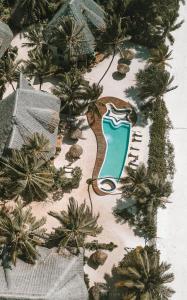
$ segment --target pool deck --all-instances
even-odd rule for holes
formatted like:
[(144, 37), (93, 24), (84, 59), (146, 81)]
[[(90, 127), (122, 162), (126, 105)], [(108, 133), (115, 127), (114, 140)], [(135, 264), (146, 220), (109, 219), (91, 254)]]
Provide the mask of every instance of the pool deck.
[[(94, 133), (97, 141), (97, 154), (94, 168), (92, 177), (93, 181), (92, 185), (94, 190), (97, 195), (104, 196), (109, 194), (106, 192), (102, 192), (99, 188), (97, 183), (97, 179), (102, 165), (105, 157), (106, 147), (106, 143), (105, 138), (103, 134), (101, 118), (97, 115), (94, 116), (94, 121), (93, 123), (93, 118), (91, 113), (87, 113), (87, 116), (88, 122)], [(107, 109), (106, 104), (110, 103), (114, 105), (117, 109), (132, 108), (132, 107), (130, 103), (115, 97), (103, 97), (98, 100), (98, 104), (97, 106), (101, 115), (102, 118), (107, 111)]]

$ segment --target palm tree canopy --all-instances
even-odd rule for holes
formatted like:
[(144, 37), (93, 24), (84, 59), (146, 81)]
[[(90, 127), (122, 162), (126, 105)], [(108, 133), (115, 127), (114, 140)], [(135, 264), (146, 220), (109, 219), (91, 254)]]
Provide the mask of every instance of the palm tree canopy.
[(160, 262), (160, 252), (152, 247), (145, 246), (147, 247), (137, 247), (133, 250), (127, 253), (117, 267), (113, 269), (114, 279), (114, 284), (116, 291), (121, 297), (118, 299), (141, 300), (167, 300), (174, 294), (174, 290), (167, 286), (166, 283), (171, 283), (174, 279), (173, 273), (167, 273), (170, 268), (170, 264), (164, 262)]
[(6, 212), (5, 210), (1, 210), (0, 215), (0, 235), (1, 257), (5, 268), (10, 260), (15, 266), (18, 257), (23, 259), (30, 263), (34, 263), (38, 256), (38, 254), (35, 248), (36, 245), (42, 245), (44, 242), (43, 236), (46, 230), (40, 228), (46, 223), (45, 218), (38, 220), (33, 216), (31, 212), (31, 207), (24, 210), (20, 201), (12, 212)]
[(72, 17), (66, 16), (62, 18), (59, 18), (60, 21), (58, 22), (57, 26), (52, 26), (52, 29), (49, 35), (49, 41), (50, 45), (57, 47), (59, 52), (63, 53), (64, 59), (68, 62), (70, 62), (75, 59), (82, 54), (82, 49), (85, 41), (84, 39), (83, 30), (84, 26), (82, 25), (78, 25), (78, 24)]
[(102, 227), (98, 226), (97, 222), (99, 217), (99, 215), (94, 216), (90, 209), (85, 202), (80, 205), (80, 207), (74, 198), (69, 199), (68, 211), (61, 211), (60, 213), (52, 212), (48, 213), (55, 218), (60, 222), (60, 227), (55, 228), (53, 233), (50, 236), (49, 240), (55, 245), (59, 247), (65, 247), (69, 246), (72, 247), (76, 247), (78, 251), (79, 248), (84, 246), (84, 243), (87, 236), (96, 236), (102, 231)]
[(174, 77), (169, 75), (171, 74), (167, 71), (161, 69), (153, 65), (151, 65), (144, 69), (145, 70), (140, 70), (136, 76), (137, 83), (137, 87), (139, 91), (139, 95), (141, 100), (150, 102), (163, 97), (164, 94), (178, 87), (176, 86), (172, 87), (171, 85), (174, 79)]
[(77, 71), (73, 69), (69, 72), (63, 75), (62, 78), (61, 82), (59, 84), (53, 91), (54, 94), (61, 99), (62, 103), (61, 110), (63, 111), (68, 109), (69, 113), (72, 114), (79, 114), (82, 109), (83, 109), (85, 105), (85, 101), (87, 104), (87, 92), (88, 82), (84, 80), (81, 74)]
[(121, 179), (122, 188), (123, 193), (133, 193), (139, 189), (146, 185), (148, 177), (147, 170), (147, 169), (144, 164), (140, 164), (136, 170), (133, 169), (127, 166), (126, 168), (127, 174), (127, 176)]
[(32, 50), (35, 50), (39, 48), (46, 47), (46, 48), (48, 47), (44, 37), (44, 35), (43, 33), (46, 26), (45, 22), (44, 24), (36, 24), (29, 27), (27, 31), (23, 33), (24, 37), (29, 41), (22, 44), (23, 47), (26, 47), (24, 46), (32, 48)]
[(40, 85), (40, 88), (43, 82), (43, 78), (49, 77), (53, 75), (58, 71), (58, 67), (54, 64), (54, 59), (52, 54), (50, 50), (43, 51), (43, 49), (42, 48), (38, 48), (34, 51), (29, 51), (29, 60), (27, 61), (25, 61), (25, 66), (23, 70), (23, 72), (27, 73), (30, 77), (38, 77)]
[(165, 67), (170, 65), (166, 62), (172, 59), (171, 57), (172, 51), (169, 50), (169, 46), (167, 46), (164, 44), (157, 48), (153, 49), (150, 50), (150, 55), (151, 55), (148, 61), (150, 63), (151, 63), (156, 66), (164, 69)]
[(23, 146), (23, 150), (25, 154), (36, 157), (37, 159), (41, 159), (46, 160), (51, 150), (50, 147), (51, 147), (50, 144), (49, 140), (42, 134), (36, 133), (29, 137), (27, 137), (26, 142)]
[(53, 176), (52, 172), (48, 166), (44, 164), (43, 160), (37, 159), (37, 157), (25, 155), (24, 151), (12, 150), (10, 155), (6, 158), (2, 157), (0, 161), (0, 165), (2, 166), (2, 172), (0, 178), (1, 181), (5, 181), (7, 184), (5, 189), (8, 197), (11, 197), (19, 195), (23, 197), (24, 199), (29, 201), (36, 200), (40, 200), (46, 198), (47, 194), (51, 189), (54, 183), (53, 180)]
[(11, 18), (13, 19), (17, 16), (20, 23), (19, 25), (21, 25), (21, 23), (26, 24), (30, 24), (34, 22), (39, 21), (45, 17), (46, 17), (49, 10), (49, 4), (48, 0), (18, 0), (16, 3), (15, 10), (14, 10)]

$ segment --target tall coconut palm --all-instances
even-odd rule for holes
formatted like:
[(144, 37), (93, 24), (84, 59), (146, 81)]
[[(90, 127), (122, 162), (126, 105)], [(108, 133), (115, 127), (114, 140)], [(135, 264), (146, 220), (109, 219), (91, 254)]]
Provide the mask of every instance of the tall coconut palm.
[(103, 86), (101, 86), (95, 83), (91, 84), (93, 85), (88, 85), (86, 88), (86, 99), (84, 100), (87, 100), (86, 107), (86, 108), (91, 114), (93, 118), (93, 122), (94, 120), (94, 118), (95, 114), (100, 117), (101, 117), (100, 110), (99, 111), (99, 106), (102, 105), (98, 100), (101, 95), (103, 91)]
[(8, 83), (11, 85), (13, 90), (15, 91), (15, 89), (13, 83), (15, 81), (17, 81), (19, 74), (19, 68), (21, 61), (22, 60), (16, 60), (17, 53), (17, 49), (16, 48), (12, 48), (8, 50), (7, 50), (3, 57), (0, 60), (0, 97), (2, 97), (6, 89), (6, 84)]
[(122, 189), (123, 194), (127, 194), (126, 195), (135, 193), (137, 190), (141, 189), (146, 185), (148, 177), (148, 174), (147, 169), (144, 164), (140, 164), (136, 170), (133, 169), (127, 166), (126, 168), (127, 176), (126, 176), (120, 180), (122, 185), (121, 189)]
[(82, 53), (85, 41), (83, 33), (84, 26), (82, 25), (78, 25), (78, 24), (72, 17), (66, 16), (64, 17), (59, 19), (58, 23), (57, 25), (52, 27), (51, 32), (49, 35), (49, 41), (50, 45), (57, 47), (59, 53), (61, 52), (63, 56), (65, 63), (73, 62), (77, 60), (77, 59)]
[(23, 149), (24, 154), (36, 157), (37, 159), (41, 159), (46, 160), (48, 157), (51, 150), (50, 143), (50, 141), (42, 134), (36, 133), (33, 134), (33, 135), (26, 138), (26, 142), (22, 149)]
[(56, 73), (57, 73), (58, 69), (58, 68), (55, 64), (54, 66), (53, 56), (51, 52), (49, 50), (45, 52), (40, 48), (37, 49), (37, 50), (29, 52), (29, 60), (27, 61), (25, 61), (25, 67), (24, 72), (28, 74), (31, 78), (32, 77), (38, 78), (40, 91), (41, 90), (44, 78), (50, 77)]
[(167, 93), (177, 88), (177, 86), (171, 86), (174, 79), (174, 77), (170, 75), (170, 73), (165, 70), (163, 70), (153, 65), (151, 65), (144, 69), (145, 70), (140, 70), (136, 76), (137, 83), (137, 87), (139, 91), (139, 96), (142, 101), (144, 101), (145, 106), (146, 104), (152, 103), (158, 99), (162, 100), (163, 96)]
[(126, 34), (126, 28), (125, 23), (123, 19), (115, 15), (110, 15), (112, 16), (107, 16), (107, 28), (106, 32), (103, 33), (103, 43), (110, 49), (108, 50), (112, 52), (112, 57), (108, 67), (103, 75), (99, 81), (98, 84), (99, 85), (107, 73), (111, 66), (116, 55), (117, 51), (121, 51), (121, 48), (124, 44), (126, 40), (129, 40), (129, 38)]
[(1, 257), (3, 265), (6, 268), (11, 261), (16, 266), (17, 257), (23, 259), (30, 263), (34, 263), (38, 256), (39, 255), (36, 249), (36, 245), (42, 245), (44, 242), (43, 236), (44, 237), (45, 230), (41, 228), (46, 222), (45, 218), (38, 220), (33, 216), (31, 212), (31, 207), (24, 210), (20, 201), (12, 212), (8, 212), (4, 210), (0, 210), (0, 237)]
[(74, 115), (79, 114), (84, 110), (85, 106), (86, 103), (87, 105), (87, 92), (88, 82), (84, 80), (82, 76), (79, 71), (78, 71), (74, 69), (69, 72), (64, 74), (61, 79), (61, 81), (59, 84), (53, 91), (54, 94), (61, 99), (61, 111), (67, 111), (70, 115)]
[(20, 26), (20, 25), (25, 24), (31, 24), (34, 22), (39, 21), (45, 18), (46, 17), (49, 10), (48, 8), (49, 4), (48, 0), (17, 0), (15, 6), (15, 10), (14, 8), (11, 18), (13, 23), (15, 21), (16, 24)]
[(173, 10), (173, 13), (168, 14), (168, 17), (163, 19), (162, 22), (162, 23), (164, 30), (162, 36), (164, 43), (166, 38), (171, 44), (173, 44), (175, 40), (173, 35), (172, 34), (173, 32), (181, 27), (184, 22), (184, 20), (181, 21), (177, 23), (178, 16), (178, 12), (177, 14), (176, 10)]
[[(32, 157), (27, 155), (22, 151), (12, 150), (11, 155), (5, 158), (1, 158), (0, 163), (1, 167), (3, 168), (1, 173), (0, 180), (5, 180), (6, 184), (5, 188), (7, 196), (11, 197), (19, 195), (23, 197), (26, 201), (38, 200), (42, 200), (46, 198), (47, 194), (51, 189), (53, 185), (53, 176), (52, 172), (49, 167), (44, 164), (43, 160), (38, 159), (32, 155)], [(8, 183), (6, 182), (8, 178)]]
[(87, 236), (91, 236), (95, 237), (102, 231), (102, 227), (98, 226), (97, 222), (99, 217), (99, 215), (94, 216), (90, 209), (85, 202), (80, 205), (80, 207), (74, 198), (69, 199), (68, 211), (61, 211), (60, 213), (52, 212), (48, 213), (55, 218), (60, 222), (60, 227), (55, 228), (49, 237), (49, 241), (54, 245), (58, 246), (59, 248), (68, 247), (68, 246), (77, 248), (79, 252), (80, 247), (84, 247), (85, 240)]
[(124, 257), (122, 261), (120, 262), (118, 267), (114, 268), (113, 273), (114, 288), (113, 295), (117, 294), (119, 299), (132, 300), (160, 300), (162, 299), (167, 300), (174, 294), (174, 290), (166, 285), (174, 280), (174, 274), (168, 272), (171, 266), (172, 265), (160, 261), (160, 252), (151, 247), (137, 247), (133, 250), (127, 253)]
[(28, 47), (33, 49), (31, 50), (36, 50), (40, 48), (44, 49), (42, 50), (48, 49), (48, 46), (43, 33), (46, 26), (46, 24), (39, 24), (41, 23), (30, 26), (28, 30), (27, 31), (23, 33), (24, 37), (29, 41), (23, 43), (22, 46), (24, 47)]
[(157, 48), (153, 49), (150, 50), (150, 55), (151, 55), (148, 61), (148, 63), (152, 64), (164, 70), (165, 66), (170, 66), (167, 61), (171, 60), (172, 58), (171, 59), (172, 49), (170, 52), (169, 47), (163, 44)]

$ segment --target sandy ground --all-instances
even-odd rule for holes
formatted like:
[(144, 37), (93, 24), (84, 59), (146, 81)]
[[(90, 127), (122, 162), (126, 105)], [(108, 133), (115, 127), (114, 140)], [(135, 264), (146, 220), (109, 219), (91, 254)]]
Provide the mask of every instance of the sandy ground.
[[(108, 258), (105, 265), (95, 270), (86, 265), (85, 270), (89, 275), (91, 283), (105, 280), (104, 279), (104, 274), (109, 273), (113, 265), (118, 263), (123, 257), (125, 247), (134, 247), (138, 245), (144, 245), (144, 240), (134, 236), (133, 231), (129, 228), (127, 224), (123, 224), (117, 223), (112, 211), (116, 204), (116, 200), (120, 197), (115, 195), (103, 196), (105, 197), (97, 196), (92, 190), (91, 192), (94, 209), (95, 213), (100, 213), (99, 224), (103, 226), (103, 232), (98, 238), (100, 242), (114, 242), (118, 247), (112, 252), (108, 252)], [(69, 197), (72, 196), (80, 203), (85, 200), (89, 204), (86, 180), (92, 177), (92, 173), (95, 162), (97, 150), (96, 140), (94, 134), (90, 128), (87, 128), (83, 133), (84, 139), (80, 140), (79, 143), (83, 148), (84, 152), (80, 160), (74, 163), (74, 166), (80, 166), (83, 172), (82, 181), (81, 179), (80, 187), (68, 194), (66, 193), (60, 201), (54, 202), (49, 199), (45, 202), (35, 203), (32, 204), (34, 214), (38, 217), (47, 216), (47, 229), (50, 230), (59, 223), (54, 219), (46, 214), (51, 210), (58, 211), (66, 208)], [(118, 57), (117, 55), (107, 75), (102, 82), (104, 88), (102, 96), (114, 96), (122, 99), (127, 100), (136, 105), (132, 98), (127, 98), (125, 90), (135, 84), (135, 75), (139, 69), (144, 67), (145, 62), (142, 56), (142, 49), (138, 49), (136, 53), (136, 57), (133, 61), (130, 67), (130, 71), (124, 79), (120, 80), (115, 80), (112, 74), (116, 72)], [(143, 136), (141, 143), (133, 143), (132, 146), (139, 148), (139, 162), (143, 162), (147, 163), (148, 154), (149, 132), (149, 125), (144, 128), (138, 126), (132, 130), (141, 131)], [(84, 76), (91, 82), (97, 82), (103, 74), (108, 66), (111, 58), (109, 57), (92, 69), (93, 70)], [(56, 159), (55, 162), (55, 166), (59, 168), (60, 167), (69, 164), (65, 159), (65, 154), (71, 145), (65, 141), (62, 145), (62, 151)], [(20, 40), (20, 36), (16, 36), (11, 44), (19, 46), (19, 59), (27, 59), (27, 51), (25, 47), (21, 49), (21, 44), (24, 40)], [(42, 90), (50, 91), (52, 85), (48, 82), (42, 86)], [(12, 92), (11, 87), (9, 86), (4, 97)], [(84, 125), (88, 124), (86, 118)], [(34, 87), (38, 90), (38, 85)]]
[(165, 98), (169, 112), (174, 128), (170, 133), (171, 140), (175, 148), (175, 157), (176, 171), (173, 188), (174, 192), (171, 197), (172, 204), (169, 204), (167, 209), (159, 212), (158, 217), (158, 245), (162, 252), (162, 257), (172, 264), (172, 269), (175, 275), (175, 281), (171, 286), (176, 290), (176, 294), (172, 298), (172, 300), (180, 300), (187, 299), (187, 289), (186, 285), (187, 279), (187, 253), (186, 249), (187, 241), (187, 207), (186, 203), (187, 199), (187, 187), (186, 183), (187, 165), (187, 91), (186, 87), (187, 79), (187, 10), (187, 6), (182, 6), (180, 12), (181, 19), (185, 19), (185, 22), (181, 28), (175, 32), (175, 43), (173, 49), (173, 59), (170, 64), (172, 65), (172, 72), (175, 77), (175, 84), (179, 84), (179, 88), (170, 93)]

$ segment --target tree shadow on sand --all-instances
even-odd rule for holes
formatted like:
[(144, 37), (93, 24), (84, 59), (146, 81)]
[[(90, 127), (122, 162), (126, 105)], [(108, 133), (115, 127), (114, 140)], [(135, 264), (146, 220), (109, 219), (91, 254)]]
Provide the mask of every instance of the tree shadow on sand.
[(134, 49), (136, 52), (135, 58), (137, 58), (139, 62), (148, 61), (146, 60), (150, 57), (149, 50), (147, 48), (140, 45), (135, 44), (131, 42), (126, 42), (124, 48), (129, 49)]
[(137, 116), (137, 120), (136, 124), (139, 126), (144, 127), (147, 125), (147, 121), (144, 117), (142, 113), (139, 112), (141, 112), (142, 102), (139, 96), (138, 89), (136, 86), (133, 86), (129, 87), (129, 88), (125, 90), (126, 97), (131, 100), (135, 103), (138, 109)]
[(121, 197), (120, 199), (117, 199), (116, 204), (117, 205), (113, 207), (113, 213), (115, 217), (117, 223), (121, 223), (123, 224), (130, 221), (128, 220), (133, 217), (136, 213), (136, 201), (132, 199), (125, 199)]

